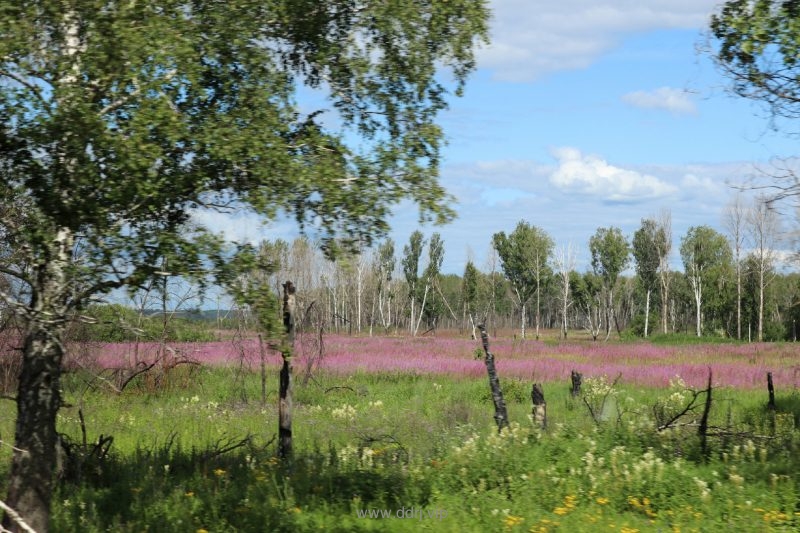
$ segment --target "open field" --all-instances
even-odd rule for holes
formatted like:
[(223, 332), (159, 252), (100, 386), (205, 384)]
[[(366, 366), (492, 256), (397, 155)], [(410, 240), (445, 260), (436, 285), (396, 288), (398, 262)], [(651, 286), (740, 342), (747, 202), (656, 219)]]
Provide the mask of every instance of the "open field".
[[(575, 341), (565, 342), (503, 339), (492, 340), (490, 347), (496, 358), (498, 370), (501, 376), (548, 383), (567, 380), (572, 368), (588, 376), (620, 377), (622, 383), (652, 387), (667, 387), (672, 378), (679, 376), (690, 386), (703, 387), (711, 368), (715, 385), (742, 389), (765, 388), (767, 372), (772, 372), (775, 383), (782, 388), (800, 388), (800, 344), (788, 343), (712, 344), (673, 346), (660, 346), (645, 342), (617, 343)], [(330, 335), (323, 338), (323, 356), (319, 363), (320, 369), (344, 375), (356, 372), (398, 372), (478, 378), (486, 373), (479, 342), (463, 338), (353, 337)], [(251, 338), (240, 343), (226, 342), (171, 344), (181, 357), (207, 365), (257, 365), (260, 355), (258, 341)], [(129, 343), (74, 346), (73, 351), (84, 363), (105, 368), (125, 367), (134, 360), (134, 345)], [(319, 355), (313, 336), (300, 340), (296, 368), (304, 368), (307, 357)], [(138, 349), (138, 360), (154, 360), (160, 345), (141, 343)], [(277, 367), (281, 358), (276, 352), (266, 351), (269, 367)]]
[[(68, 404), (59, 415), (59, 428), (72, 444), (54, 505), (55, 531), (476, 531), (643, 531), (796, 531), (800, 526), (800, 387), (798, 349), (792, 344), (659, 346), (643, 343), (568, 343), (492, 340), (512, 427), (499, 434), (493, 424), (493, 409), (483, 361), (475, 358), (478, 342), (451, 338), (356, 338), (325, 336), (324, 357), (304, 386), (305, 356), (295, 360), (294, 461), (280, 462), (274, 457), (277, 426), (277, 355), (267, 354), (268, 384), (267, 403), (261, 403), (258, 341), (172, 345), (171, 360), (132, 380), (121, 394), (112, 391), (113, 380), (129, 368), (135, 352), (139, 361), (151, 361), (159, 352), (158, 345), (74, 345), (63, 387)], [(530, 420), (530, 386), (533, 379), (544, 383), (549, 424), (543, 430)], [(702, 392), (710, 366), (715, 385), (705, 450), (696, 427), (706, 398)], [(13, 403), (0, 402), (0, 439), (13, 435)], [(569, 371), (574, 368), (585, 374), (582, 397), (569, 395)], [(776, 410), (766, 409), (766, 371), (776, 378)], [(695, 398), (698, 404), (669, 429), (656, 428), (677, 414)], [(299, 352), (319, 353), (310, 339), (302, 339)], [(10, 456), (6, 447), (0, 448), (0, 479)], [(103, 436), (113, 436), (110, 447), (97, 446)], [(199, 364), (173, 364), (185, 357)]]

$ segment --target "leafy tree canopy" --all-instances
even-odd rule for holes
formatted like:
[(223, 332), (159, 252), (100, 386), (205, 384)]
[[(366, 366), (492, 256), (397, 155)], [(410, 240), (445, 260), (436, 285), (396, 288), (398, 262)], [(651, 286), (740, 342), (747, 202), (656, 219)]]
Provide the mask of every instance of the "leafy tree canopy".
[(524, 221), (520, 221), (513, 232), (507, 235), (503, 232), (497, 233), (493, 235), (492, 243), (500, 258), (503, 272), (517, 294), (521, 305), (525, 304), (535, 292), (539, 285), (537, 278), (546, 278), (549, 273), (547, 263), (552, 254), (554, 244), (551, 237), (543, 230)]
[(710, 275), (721, 273), (721, 270), (730, 266), (732, 258), (730, 246), (725, 236), (708, 226), (693, 226), (688, 229), (686, 234), (681, 240), (680, 252), (687, 276), (692, 277), (705, 278)]
[[(183, 274), (203, 280), (210, 267), (222, 282), (258, 266), (258, 255), (250, 248), (232, 257), (221, 239), (192, 221), (193, 209), (248, 210), (267, 220), (288, 213), (302, 226), (317, 230), (335, 253), (335, 244), (365, 243), (386, 232), (389, 209), (405, 198), (419, 204), (422, 220), (446, 221), (453, 215), (437, 176), (444, 134), (435, 121), (451, 91), (459, 92), (474, 66), (475, 43), (486, 39), (488, 12), (485, 0), (440, 0), (373, 2), (358, 0), (232, 0), (224, 2), (193, 0), (0, 0), (0, 205), (15, 206), (1, 211), (0, 231), (14, 259), (0, 261), (0, 274), (15, 279), (13, 289), (0, 290), (0, 297), (24, 320), (23, 361), (19, 382), (15, 447), (6, 500), (36, 531), (47, 531), (56, 444), (55, 419), (61, 402), (59, 384), (65, 325), (73, 309), (84, 307), (91, 298), (124, 286), (134, 289), (163, 274)], [(307, 109), (297, 100), (302, 86), (326, 96), (334, 117), (324, 122), (323, 109)], [(452, 82), (440, 75), (442, 69), (450, 69)], [(260, 268), (272, 267), (264, 257)]]
[(631, 249), (636, 265), (636, 271), (648, 291), (656, 285), (657, 279), (657, 273), (660, 263), (660, 250), (664, 248), (664, 243), (666, 236), (662, 228), (652, 219), (643, 219), (640, 227), (634, 234)]
[(619, 275), (628, 265), (630, 258), (630, 247), (627, 240), (619, 228), (611, 227), (609, 228), (599, 228), (590, 239), (591, 264), (595, 273), (602, 278), (606, 288), (613, 288)]
[[(457, 92), (474, 66), (473, 45), (486, 36), (487, 11), (484, 1), (381, 2), (296, 0), (211, 2), (175, 0), (141, 2), (105, 1), (67, 1), (0, 2), (0, 112), (1, 202), (22, 201), (26, 217), (1, 221), (6, 232), (39, 264), (50, 259), (54, 234), (63, 229), (82, 241), (83, 263), (69, 274), (91, 293), (114, 284), (136, 283), (155, 272), (156, 257), (169, 256), (173, 271), (193, 271), (220, 243), (189, 223), (192, 208), (249, 209), (269, 219), (282, 212), (329, 237), (344, 236), (355, 242), (385, 233), (388, 210), (404, 197), (418, 202), (423, 220), (445, 221), (451, 216), (445, 192), (437, 182), (442, 133), (434, 119), (446, 106), (447, 85), (437, 73), (437, 67), (450, 66)], [(322, 108), (303, 113), (296, 94), (303, 84), (326, 94), (342, 128), (336, 132), (322, 121)]]
[(800, 0), (731, 0), (724, 3), (718, 12), (712, 16), (710, 27), (715, 43), (714, 57), (720, 67), (733, 81), (732, 90), (738, 95), (764, 103), (776, 117), (800, 118)]

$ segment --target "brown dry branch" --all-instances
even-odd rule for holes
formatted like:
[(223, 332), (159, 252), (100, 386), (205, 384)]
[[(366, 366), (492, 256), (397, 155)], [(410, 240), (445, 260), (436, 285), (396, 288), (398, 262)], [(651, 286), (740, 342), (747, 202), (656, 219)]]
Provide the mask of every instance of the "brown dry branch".
[[(19, 526), (21, 530), (27, 533), (37, 533), (32, 527), (28, 525), (16, 511), (0, 500), (0, 509), (9, 517)], [(0, 526), (0, 533), (10, 533), (12, 531)]]
[(688, 423), (678, 422), (686, 415), (694, 413), (699, 406), (699, 400), (702, 395), (706, 393), (706, 390), (699, 390), (687, 389), (693, 396), (682, 409), (671, 416), (665, 421), (663, 411), (657, 406), (653, 406), (654, 415), (657, 421), (663, 420), (657, 427), (657, 431), (659, 432), (676, 427), (689, 425)]
[[(245, 446), (252, 444), (253, 440), (253, 436), (249, 433), (245, 437), (239, 439), (230, 437), (218, 439), (213, 445), (200, 456), (200, 460), (204, 462), (215, 458)], [(275, 440), (274, 435), (273, 438), (268, 444)]]

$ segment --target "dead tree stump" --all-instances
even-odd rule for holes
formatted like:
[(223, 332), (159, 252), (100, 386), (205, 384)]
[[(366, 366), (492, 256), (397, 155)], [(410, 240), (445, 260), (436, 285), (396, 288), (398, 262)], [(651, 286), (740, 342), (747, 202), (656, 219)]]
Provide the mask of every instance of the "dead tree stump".
[(572, 398), (579, 396), (581, 391), (582, 379), (582, 374), (575, 370), (571, 370), (571, 390), (570, 390)]
[(532, 387), (531, 397), (532, 399), (532, 407), (533, 423), (545, 430), (547, 420), (546, 413), (546, 405), (542, 385), (536, 382)]
[(708, 428), (708, 421), (712, 404), (712, 371), (709, 367), (708, 383), (706, 391), (705, 405), (701, 419), (698, 428), (698, 435), (700, 436), (701, 444), (701, 449), (703, 456), (707, 459), (709, 456), (709, 452), (707, 444)]
[(503, 427), (508, 427), (509, 423), (507, 411), (494, 361), (494, 357), (489, 348), (489, 341), (485, 326), (482, 324), (478, 326), (480, 330), (483, 348), (485, 353), (485, 363), (487, 371), (492, 398), (495, 410), (494, 418), (498, 427), (498, 431), (502, 431)]
[(768, 408), (773, 411), (776, 410), (775, 397), (774, 392), (773, 377), (771, 372), (768, 372), (767, 375), (768, 400)]

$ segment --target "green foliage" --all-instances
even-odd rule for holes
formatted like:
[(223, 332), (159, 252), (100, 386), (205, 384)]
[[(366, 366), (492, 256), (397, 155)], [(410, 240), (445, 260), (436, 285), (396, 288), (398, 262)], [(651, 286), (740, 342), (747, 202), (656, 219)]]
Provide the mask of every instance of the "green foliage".
[(631, 247), (636, 266), (636, 271), (646, 290), (655, 290), (658, 280), (658, 270), (660, 263), (660, 250), (663, 249), (666, 238), (664, 230), (653, 219), (643, 219), (641, 226), (634, 234)]
[(478, 282), (479, 272), (472, 261), (468, 261), (466, 265), (462, 278), (462, 300), (468, 313), (474, 318), (478, 318), (476, 314), (478, 301)]
[[(708, 226), (693, 226), (688, 229), (686, 234), (681, 240), (680, 252), (684, 265), (687, 280), (692, 290), (696, 306), (697, 325), (696, 332), (699, 337), (702, 333), (703, 327), (719, 330), (726, 305), (730, 305), (730, 299), (725, 296), (734, 286), (732, 271), (732, 253), (727, 238)], [(706, 323), (701, 323), (701, 315), (705, 309)]]
[[(426, 303), (422, 312), (429, 327), (436, 328), (439, 319), (444, 312), (444, 303), (441, 293), (441, 276), (440, 272), (444, 254), (444, 246), (440, 234), (434, 231), (428, 244), (428, 263), (423, 274), (425, 280), (429, 287)], [(424, 295), (417, 295), (421, 297), (424, 299)]]
[[(623, 333), (623, 337), (631, 336), (625, 340), (631, 340), (635, 338), (643, 338), (644, 336), (645, 316), (643, 311), (641, 314), (638, 314), (632, 318), (627, 329)], [(648, 339), (652, 334), (653, 330), (659, 323), (660, 317), (657, 312), (653, 311), (652, 300), (651, 302), (651, 310), (648, 323), (649, 325)]]
[(628, 265), (630, 258), (630, 246), (619, 228), (611, 227), (609, 228), (599, 228), (590, 239), (589, 246), (591, 254), (591, 263), (594, 273), (602, 278), (605, 287), (613, 289), (618, 276)]
[(72, 324), (69, 334), (70, 339), (81, 342), (101, 342), (154, 341), (167, 340), (175, 342), (206, 342), (216, 340), (215, 336), (206, 323), (193, 319), (189, 316), (168, 316), (165, 324), (164, 316), (158, 313), (139, 314), (136, 310), (117, 304), (108, 305), (91, 305), (82, 314), (91, 321), (81, 320)]
[(733, 337), (725, 336), (714, 336), (710, 335), (700, 336), (682, 333), (657, 333), (649, 336), (649, 342), (656, 345), (671, 346), (676, 346), (698, 344), (736, 344), (741, 342)]
[(520, 221), (513, 232), (507, 236), (504, 231), (493, 235), (492, 244), (500, 258), (504, 274), (509, 281), (521, 305), (529, 301), (533, 294), (540, 289), (543, 282), (550, 274), (550, 270), (547, 264), (551, 257), (554, 245), (551, 237), (543, 230), (524, 221)]
[(416, 229), (410, 236), (409, 240), (409, 244), (404, 246), (403, 253), (403, 258), (401, 261), (403, 271), (407, 284), (410, 298), (416, 300), (418, 296), (419, 288), (419, 264), (425, 242), (422, 233)]
[[(530, 404), (531, 400), (531, 385), (528, 381), (516, 378), (510, 379), (501, 379), (501, 387), (504, 399), (507, 404)], [(491, 391), (488, 387), (483, 387), (481, 395), (481, 401), (488, 405), (492, 405), (493, 401)]]
[(570, 291), (577, 306), (582, 309), (592, 306), (602, 289), (602, 282), (600, 277), (591, 272), (587, 272), (582, 275), (574, 271), (570, 272)]
[(388, 237), (378, 248), (378, 253), (376, 257), (376, 262), (375, 269), (378, 274), (378, 283), (382, 286), (391, 282), (395, 270), (396, 262), (394, 247), (394, 241)]
[(710, 28), (715, 42), (714, 58), (722, 71), (732, 82), (732, 89), (736, 94), (763, 104), (776, 116), (793, 119), (799, 117), (800, 83), (798, 53), (800, 49), (800, 7), (795, 0), (728, 0), (711, 18)]
[[(254, 3), (246, 0), (227, 5), (206, 4), (187, 10), (182, 2), (115, 3), (102, 9), (87, 3), (66, 12), (58, 1), (4, 2), (1, 26), (1, 73), (11, 87), (0, 96), (0, 115), (4, 120), (4, 197), (29, 196), (32, 226), (17, 228), (30, 242), (59, 226), (92, 233), (86, 244), (101, 250), (121, 249), (142, 257), (141, 241), (159, 244), (153, 252), (170, 253), (173, 265), (198, 263), (192, 240), (175, 237), (191, 206), (242, 202), (269, 218), (282, 209), (332, 235), (367, 239), (386, 230), (388, 207), (408, 195), (420, 204), (424, 219), (446, 220), (453, 213), (443, 205), (447, 196), (436, 180), (442, 132), (433, 120), (445, 106), (448, 89), (438, 81), (438, 69), (451, 68), (457, 92), (474, 66), (473, 47), (486, 37), (488, 12), (481, 1), (433, 2), (424, 9), (412, 3), (359, 7), (343, 1), (311, 6), (306, 2)], [(345, 143), (345, 136), (325, 129), (317, 119), (322, 109), (303, 117), (294, 103), (294, 93), (300, 83), (327, 90), (345, 126), (365, 140), (369, 151), (358, 153)]]

